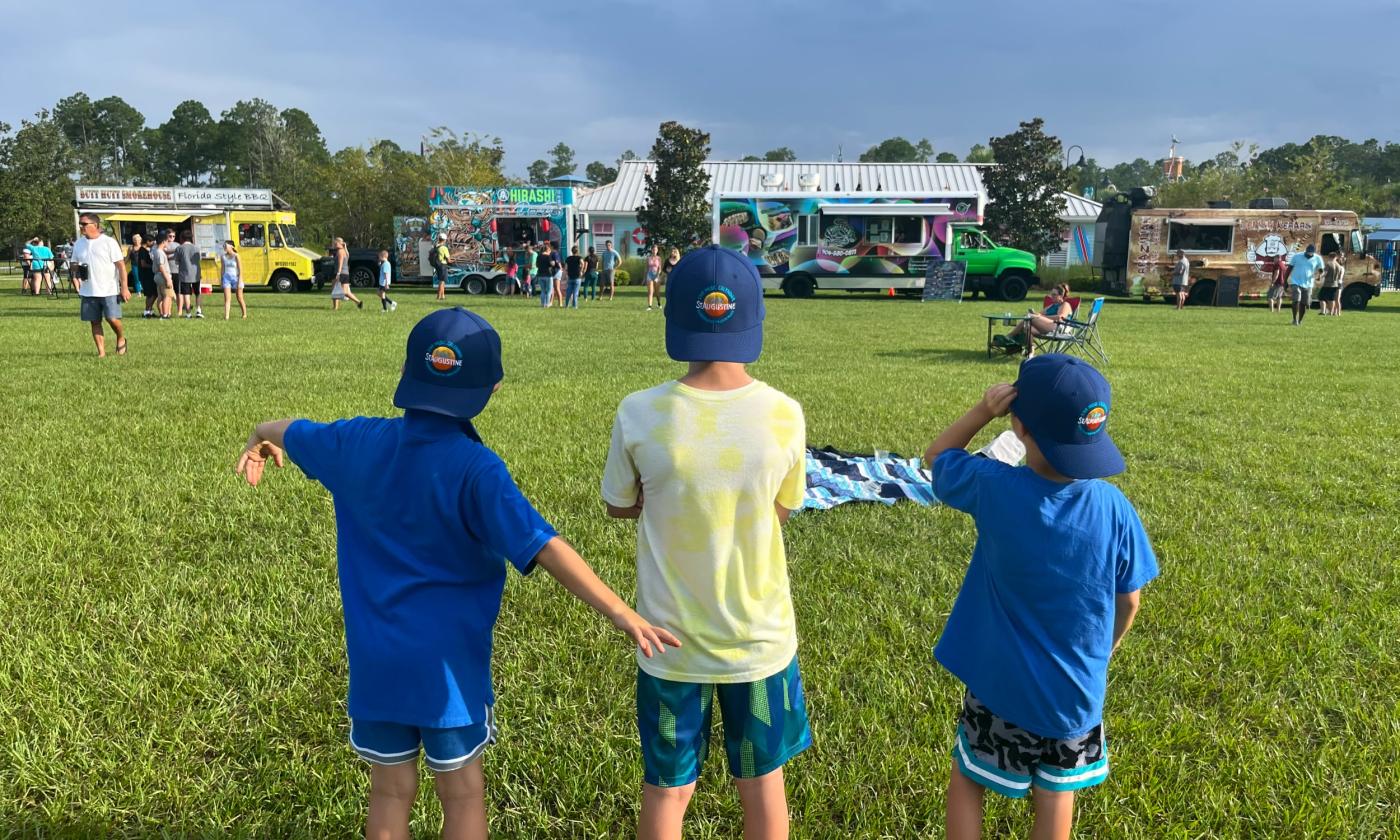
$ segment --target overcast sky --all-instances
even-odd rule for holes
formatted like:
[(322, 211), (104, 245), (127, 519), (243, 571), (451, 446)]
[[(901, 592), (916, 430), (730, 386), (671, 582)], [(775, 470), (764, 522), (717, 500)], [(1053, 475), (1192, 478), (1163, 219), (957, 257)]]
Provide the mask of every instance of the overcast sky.
[[(1400, 3), (1395, 0), (1100, 0), (983, 0), (977, 3), (940, 0), (663, 0), (440, 2), (243, 2), (235, 4), (53, 4), (0, 0), (0, 11), (11, 34), (0, 62), (0, 121), (13, 123), (73, 92), (121, 96), (159, 125), (179, 101), (198, 98), (216, 115), (237, 100), (256, 97), (310, 112), (334, 149), (387, 137), (410, 149), (435, 124), (503, 138), (508, 172), (517, 175), (561, 138), (575, 149), (580, 166), (597, 158), (611, 163), (624, 148), (646, 155), (661, 121), (673, 118), (712, 133), (712, 157), (724, 160), (788, 145), (804, 160), (855, 159), (865, 147), (892, 135), (930, 139), (936, 150), (964, 154), (971, 144), (1014, 130), (1019, 121), (1040, 115), (1067, 146), (1077, 143), (1101, 163), (1164, 157), (1174, 133), (1187, 157), (1202, 159), (1241, 139), (1267, 146), (1323, 133), (1400, 142)], [(57, 24), (60, 6), (64, 17), (85, 16), (77, 27)]]

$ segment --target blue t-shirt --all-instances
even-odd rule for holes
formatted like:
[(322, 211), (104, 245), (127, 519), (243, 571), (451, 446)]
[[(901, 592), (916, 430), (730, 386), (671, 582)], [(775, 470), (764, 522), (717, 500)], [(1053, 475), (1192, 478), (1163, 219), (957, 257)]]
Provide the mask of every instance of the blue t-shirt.
[(1289, 263), (1291, 270), (1289, 277), (1290, 285), (1310, 287), (1314, 285), (1314, 277), (1317, 272), (1323, 269), (1324, 265), (1322, 258), (1315, 254), (1310, 258), (1304, 253), (1299, 253), (1290, 258)]
[(617, 251), (604, 249), (601, 253), (601, 263), (603, 270), (614, 270), (620, 260), (620, 255)]
[(379, 269), (379, 285), (384, 286), (390, 285), (391, 279), (391, 267), (388, 261), (380, 262)]
[(1117, 487), (1100, 480), (1084, 480), (1063, 484), (1042, 478), (1028, 467), (1015, 467), (958, 449), (942, 452), (932, 466), (934, 492), (943, 503), (973, 516), (979, 535), (961, 588), (934, 652), (936, 659), (963, 682), (974, 695), (1000, 717), (1045, 738), (1070, 738), (1084, 733), (1101, 722), (1117, 594), (1134, 592), (1158, 575), (1155, 555), (1135, 509)]
[(285, 433), (286, 452), (309, 477), (321, 483), (332, 493), (337, 523), (338, 565), (349, 667), (349, 714), (353, 719), (394, 722), (422, 727), (451, 728), (482, 721), (484, 707), (494, 701), (490, 667), (493, 630), (501, 604), (508, 563), (524, 574), (532, 570), (534, 557), (556, 533), (519, 491), (502, 460), (456, 420), (427, 412), (409, 411), (404, 418), (356, 418), (325, 424), (299, 419)]
[(32, 269), (37, 270), (47, 269), (46, 263), (54, 258), (52, 250), (48, 247), (43, 245), (31, 245), (29, 248), (31, 252), (32, 264)]

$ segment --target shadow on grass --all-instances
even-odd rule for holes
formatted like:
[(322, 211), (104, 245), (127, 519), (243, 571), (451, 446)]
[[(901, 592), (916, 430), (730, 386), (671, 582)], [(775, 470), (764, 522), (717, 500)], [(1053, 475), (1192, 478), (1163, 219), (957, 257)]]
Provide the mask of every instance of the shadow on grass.
[(999, 353), (988, 358), (985, 350), (934, 348), (909, 348), (911, 349), (878, 352), (873, 355), (881, 358), (904, 359), (916, 361), (1000, 361), (1006, 359), (1019, 359), (1019, 356), (1009, 356)]

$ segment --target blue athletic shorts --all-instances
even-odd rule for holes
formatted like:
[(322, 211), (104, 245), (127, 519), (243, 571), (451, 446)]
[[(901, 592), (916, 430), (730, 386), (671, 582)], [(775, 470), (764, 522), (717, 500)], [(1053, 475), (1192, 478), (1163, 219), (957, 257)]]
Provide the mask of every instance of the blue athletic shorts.
[(793, 658), (786, 668), (767, 678), (747, 683), (719, 684), (678, 682), (657, 678), (639, 670), (637, 688), (637, 713), (646, 783), (660, 787), (684, 786), (696, 781), (707, 754), (714, 701), (718, 701), (730, 774), (736, 778), (757, 778), (783, 766), (787, 761), (812, 745), (797, 658)]
[(484, 721), (467, 726), (447, 729), (423, 728), (398, 723), (351, 720), (350, 745), (363, 760), (375, 765), (390, 766), (416, 761), (421, 743), (427, 766), (435, 772), (450, 772), (465, 766), (480, 757), (488, 746), (496, 742), (497, 732), (493, 711), (488, 705)]
[(1109, 771), (1107, 755), (1101, 723), (1085, 734), (1068, 739), (1057, 739), (1036, 735), (998, 716), (968, 692), (965, 696), (953, 752), (955, 765), (966, 778), (1009, 797), (1022, 798), (1028, 794), (1032, 785), (1051, 791), (1071, 791), (1096, 785), (1106, 779)]

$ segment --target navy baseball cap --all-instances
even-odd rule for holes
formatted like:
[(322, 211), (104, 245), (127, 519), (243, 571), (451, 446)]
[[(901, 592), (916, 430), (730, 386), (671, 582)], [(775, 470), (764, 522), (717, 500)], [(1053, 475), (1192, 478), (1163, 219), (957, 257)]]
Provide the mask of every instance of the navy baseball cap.
[(1055, 470), (1068, 477), (1078, 479), (1102, 478), (1124, 472), (1125, 464), (1119, 451), (1108, 434), (1111, 398), (1110, 386), (1100, 372), (1083, 360), (1065, 354), (1051, 353), (1032, 358), (1022, 363), (1016, 384), (1017, 395), (1010, 409), (1024, 425), (1037, 446)]
[(435, 311), (422, 319), (414, 326), (408, 338), (405, 365), (393, 402), (399, 408), (424, 410), (468, 421), (484, 409), (495, 387), (503, 378), (500, 337), (492, 326), (480, 316), (461, 307)]
[(755, 266), (738, 252), (713, 244), (690, 252), (678, 262), (669, 275), (665, 303), (666, 330), (665, 338), (668, 355), (676, 361), (712, 361), (752, 363), (761, 355), (765, 312), (761, 281)]

